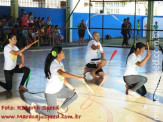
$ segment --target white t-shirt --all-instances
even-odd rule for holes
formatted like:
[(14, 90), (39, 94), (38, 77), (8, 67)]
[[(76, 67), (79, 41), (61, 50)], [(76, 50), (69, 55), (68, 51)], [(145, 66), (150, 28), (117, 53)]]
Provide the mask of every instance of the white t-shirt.
[(45, 92), (45, 93), (49, 94), (53, 94), (58, 92), (62, 89), (64, 82), (64, 77), (60, 75), (57, 71), (60, 69), (64, 71), (65, 71), (64, 68), (63, 64), (60, 62), (60, 65), (56, 59), (53, 61), (52, 62), (50, 68), (51, 75), (50, 79), (47, 79), (46, 87)]
[[(91, 62), (91, 59), (96, 59), (101, 57), (101, 53), (99, 52), (103, 51), (103, 49), (100, 42), (96, 42), (95, 40), (92, 40), (88, 43), (87, 50), (85, 58), (85, 64), (87, 64)], [(94, 43), (95, 46), (100, 45), (100, 49), (93, 50), (91, 47)]]
[(138, 75), (138, 66), (134, 63), (139, 62), (140, 62), (141, 58), (140, 60), (140, 55), (138, 58), (135, 53), (133, 53), (128, 57), (127, 64), (125, 71), (124, 76), (133, 75)]
[(34, 23), (33, 16), (30, 16), (29, 19), (29, 23)]
[(5, 60), (4, 65), (4, 70), (11, 70), (15, 68), (17, 63), (17, 55), (14, 55), (10, 53), (11, 50), (16, 51), (18, 51), (19, 50), (17, 46), (14, 45), (12, 48), (11, 45), (7, 44), (4, 48), (4, 56)]

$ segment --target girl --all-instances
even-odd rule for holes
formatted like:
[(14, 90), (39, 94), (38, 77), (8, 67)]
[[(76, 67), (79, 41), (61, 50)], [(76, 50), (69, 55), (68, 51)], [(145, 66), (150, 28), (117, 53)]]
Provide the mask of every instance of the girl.
[(33, 15), (33, 13), (31, 11), (29, 14), (29, 26), (32, 26), (34, 22)]
[[(31, 47), (31, 44), (26, 46), (26, 47), (20, 50), (18, 49), (16, 45), (17, 41), (16, 36), (12, 34), (9, 34), (8, 37), (9, 41), (9, 45), (8, 43), (4, 48), (4, 56), (5, 60), (4, 65), (4, 73), (5, 75), (6, 83), (0, 82), (0, 86), (1, 86), (7, 90), (11, 90), (12, 88), (12, 77), (14, 73), (24, 73), (22, 80), (19, 87), (19, 90), (21, 90), (25, 92), (29, 91), (23, 87), (24, 84), (27, 79), (30, 72), (30, 69), (29, 68), (24, 66), (24, 55), (21, 53), (24, 51), (30, 47)], [(21, 64), (19, 65), (15, 64), (17, 63), (17, 56), (20, 55), (21, 57)]]
[[(57, 98), (66, 98), (66, 99), (61, 106), (58, 112), (61, 113), (65, 113), (66, 111), (66, 107), (72, 103), (77, 97), (77, 95), (74, 88), (73, 88), (65, 78), (71, 78), (79, 80), (83, 82), (84, 82), (84, 78), (73, 75), (69, 73), (65, 72), (64, 67), (61, 61), (65, 58), (65, 55), (62, 49), (63, 48), (59, 46), (55, 46), (48, 55), (45, 62), (45, 66), (44, 70), (47, 80), (45, 92), (45, 97), (49, 108), (51, 106), (56, 107), (57, 103)], [(34, 115), (37, 113), (35, 112), (40, 113), (46, 115), (56, 115), (58, 114), (56, 110), (51, 110), (49, 111), (41, 109), (43, 107), (38, 107), (41, 108), (36, 110), (36, 112), (33, 108), (30, 112)], [(63, 85), (63, 84), (67, 86), (69, 88), (64, 88)], [(36, 105), (33, 103), (30, 105), (34, 107)]]
[(137, 66), (142, 67), (147, 61), (150, 57), (152, 52), (148, 51), (146, 56), (141, 62), (140, 58), (140, 54), (141, 55), (143, 54), (145, 49), (145, 45), (143, 43), (139, 42), (135, 44), (134, 44), (130, 51), (128, 55), (127, 61), (127, 65), (124, 75), (124, 80), (127, 85), (126, 86), (126, 94), (128, 94), (128, 90), (130, 85), (129, 95), (130, 94), (134, 96), (138, 96), (139, 95), (135, 92), (137, 92), (142, 95), (145, 95), (146, 94), (146, 90), (144, 85), (147, 81), (147, 78), (143, 76), (139, 75), (138, 74), (137, 70)]

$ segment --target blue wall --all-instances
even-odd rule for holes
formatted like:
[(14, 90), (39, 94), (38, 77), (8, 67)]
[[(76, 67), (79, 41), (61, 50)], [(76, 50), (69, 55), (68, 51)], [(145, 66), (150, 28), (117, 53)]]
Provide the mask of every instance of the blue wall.
[[(21, 9), (24, 9), (27, 13), (32, 12), (35, 18), (36, 17), (45, 17), (46, 20), (48, 16), (50, 17), (53, 25), (59, 24), (59, 27), (63, 27), (63, 26), (65, 22), (65, 9), (59, 9), (41, 8), (19, 7), (19, 16), (21, 13)], [(115, 15), (104, 15), (104, 28), (113, 28), (120, 29), (124, 18), (130, 17), (130, 21), (132, 25), (133, 30), (134, 28), (134, 15), (119, 15), (113, 14)], [(77, 26), (83, 18), (85, 21), (86, 22), (89, 18), (89, 14), (87, 13), (73, 13), (73, 27), (76, 28), (77, 28)], [(91, 27), (98, 28), (102, 28), (102, 15), (98, 15), (98, 16), (93, 17), (90, 19), (91, 21)], [(107, 34), (109, 34), (113, 37), (122, 37), (121, 33), (121, 30), (104, 30), (104, 34), (103, 38), (105, 38)], [(10, 7), (8, 6), (1, 6), (0, 9), (0, 17), (1, 17), (5, 14), (8, 16), (10, 16)], [(77, 41), (78, 39), (78, 30), (76, 29), (74, 29), (72, 34), (73, 38), (72, 36), (73, 41)], [(141, 29), (143, 29), (143, 19), (147, 16), (141, 16), (137, 15), (136, 18), (136, 24), (138, 19), (141, 23)], [(91, 29), (91, 35), (94, 31), (98, 31), (102, 37), (102, 30), (100, 29)], [(86, 29), (85, 39), (89, 39), (89, 36), (87, 31)], [(66, 36), (65, 35), (65, 31), (63, 30), (61, 30), (62, 35)], [(140, 33), (140, 36), (144, 35), (143, 34), (142, 30)], [(87, 25), (89, 28), (89, 20)], [(132, 38), (134, 35), (134, 31), (132, 34)], [(91, 14), (91, 16), (95, 15), (96, 14)], [(135, 33), (136, 35), (136, 32)]]
[[(44, 17), (46, 21), (48, 16), (49, 18), (50, 16), (52, 24), (54, 25), (58, 24), (56, 25), (59, 25), (59, 27), (63, 27), (63, 26), (65, 22), (65, 9), (56, 9), (44, 8), (24, 7), (19, 7), (19, 17), (21, 14), (21, 9), (23, 9), (27, 12), (26, 13), (32, 12), (34, 17)], [(10, 15), (10, 7), (8, 6), (3, 6), (5, 7), (0, 6), (0, 16), (1, 18), (4, 14), (7, 15), (8, 18)], [(65, 36), (65, 34), (64, 30), (61, 30), (61, 34)]]
[[(114, 14), (113, 16), (111, 15), (104, 15), (104, 28), (111, 28), (120, 29), (124, 18), (130, 17), (130, 21), (132, 25), (133, 30), (134, 28), (134, 15), (118, 15)], [(85, 13), (74, 13), (73, 16), (73, 27), (78, 27), (76, 26), (80, 23), (81, 19), (84, 19), (86, 24), (86, 22), (89, 18), (89, 14)], [(90, 19), (91, 25), (90, 27), (95, 28), (102, 28), (102, 15), (97, 15), (99, 16), (95, 16)], [(105, 38), (107, 34), (109, 34), (113, 37), (122, 37), (121, 32), (121, 30), (104, 30), (104, 34), (103, 38)], [(73, 30), (73, 40), (77, 41), (78, 39), (78, 33), (77, 29), (75, 30)], [(137, 14), (136, 19), (136, 23), (138, 19), (139, 20), (141, 21), (141, 30), (143, 27), (143, 18), (146, 16), (138, 16)], [(102, 30), (98, 29), (92, 29), (90, 30), (91, 34), (95, 31), (98, 31), (102, 37)], [(89, 39), (89, 36), (87, 31), (86, 29), (85, 39)], [(87, 26), (89, 27), (89, 22), (88, 20)], [(144, 35), (143, 34), (141, 31), (140, 36)], [(91, 14), (91, 16), (95, 15), (96, 14)], [(132, 33), (132, 37), (134, 34), (135, 33)]]
[[(60, 25), (58, 26), (62, 28), (65, 22), (65, 9), (59, 9), (43, 8), (37, 8), (31, 7), (33, 8), (27, 7), (19, 7), (19, 17), (21, 14), (21, 9), (24, 9), (26, 13), (28, 13), (32, 12), (34, 17), (42, 17), (40, 18), (44, 17), (46, 22), (48, 16), (49, 18), (50, 16), (51, 21), (53, 25)], [(61, 34), (65, 37), (65, 31), (63, 30), (61, 30)]]
[(0, 6), (0, 17), (4, 17), (2, 16), (5, 15), (10, 16), (10, 7), (8, 6)]

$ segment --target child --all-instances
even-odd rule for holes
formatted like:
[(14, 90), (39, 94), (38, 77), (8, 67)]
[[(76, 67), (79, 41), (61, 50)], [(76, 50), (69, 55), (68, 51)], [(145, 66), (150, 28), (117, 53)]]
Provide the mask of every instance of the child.
[(46, 27), (43, 25), (42, 25), (39, 31), (40, 41), (41, 39), (41, 44), (42, 46), (47, 45), (48, 45), (48, 38), (46, 30)]
[(154, 31), (154, 36), (156, 40), (158, 37), (158, 30), (157, 32), (158, 28), (158, 22), (156, 20), (154, 27), (153, 25)]
[(49, 39), (48, 43), (49, 41), (49, 45), (52, 45), (52, 28), (50, 24), (47, 29), (48, 41)]
[[(19, 87), (19, 90), (21, 90), (25, 92), (29, 91), (23, 87), (24, 84), (28, 77), (30, 70), (29, 68), (24, 66), (24, 55), (21, 53), (30, 47), (32, 45), (28, 45), (24, 48), (20, 50), (18, 49), (16, 45), (17, 41), (16, 36), (12, 34), (9, 34), (8, 37), (9, 41), (9, 45), (8, 43), (4, 48), (4, 56), (5, 60), (4, 65), (4, 71), (6, 82), (7, 83), (0, 82), (0, 86), (1, 86), (7, 90), (11, 90), (12, 88), (12, 77), (14, 73), (24, 73), (22, 80)], [(17, 59), (17, 55), (20, 55), (21, 57), (21, 63), (20, 65), (16, 65)]]
[[(61, 61), (65, 58), (65, 55), (62, 49), (63, 48), (59, 46), (55, 46), (48, 55), (45, 62), (45, 67), (44, 69), (47, 80), (45, 92), (45, 97), (49, 108), (51, 106), (56, 107), (57, 103), (57, 98), (66, 98), (66, 99), (59, 109), (59, 113), (65, 113), (66, 111), (67, 106), (71, 104), (76, 98), (77, 100), (77, 95), (74, 88), (73, 88), (65, 78), (71, 78), (79, 80), (83, 82), (84, 82), (84, 79), (81, 77), (76, 76), (69, 73), (65, 72), (64, 67)], [(30, 112), (34, 115), (36, 114), (36, 112), (41, 114), (48, 115), (57, 115), (57, 110), (51, 110), (49, 111), (41, 109), (43, 107), (38, 107), (41, 108), (35, 111), (33, 108)], [(34, 107), (36, 105), (33, 103), (30, 105)], [(69, 88), (64, 88), (63, 85), (65, 85)]]
[[(62, 45), (63, 43), (63, 36), (61, 34), (59, 27), (59, 25), (55, 25), (55, 34), (57, 37), (59, 41), (60, 39), (61, 43)], [(58, 43), (59, 45), (59, 42)]]
[[(92, 40), (88, 43), (86, 55), (85, 59), (86, 65), (85, 69), (84, 67), (84, 71), (83, 75), (84, 75), (88, 72), (91, 72), (91, 74), (93, 77), (93, 81), (98, 85), (100, 84), (104, 76), (104, 73), (102, 69), (101, 68), (106, 65), (107, 61), (104, 57), (105, 57), (105, 55), (102, 47), (100, 42), (99, 41), (100, 37), (98, 32), (94, 32), (93, 35), (93, 40)], [(96, 75), (100, 77), (98, 79), (96, 76)], [(91, 70), (92, 68), (92, 72)], [(98, 84), (97, 82), (98, 80)]]
[(52, 25), (52, 23), (50, 19), (50, 17), (48, 17), (47, 20), (46, 24), (47, 26)]
[(138, 20), (137, 23), (137, 34), (136, 39), (139, 40), (139, 36), (140, 28), (140, 20)]
[(145, 95), (146, 94), (146, 90), (144, 86), (143, 85), (147, 82), (147, 78), (143, 76), (139, 75), (138, 76), (137, 66), (142, 67), (147, 61), (150, 57), (152, 52), (148, 51), (146, 56), (141, 62), (140, 58), (140, 54), (141, 55), (143, 54), (145, 49), (145, 45), (143, 43), (139, 42), (135, 44), (134, 44), (129, 53), (127, 60), (127, 65), (124, 75), (124, 80), (127, 85), (126, 86), (126, 94), (128, 94), (128, 91), (129, 87), (128, 89), (129, 85), (131, 89), (129, 90), (129, 94), (130, 94), (134, 96), (140, 96), (135, 92), (139, 92), (141, 95)]

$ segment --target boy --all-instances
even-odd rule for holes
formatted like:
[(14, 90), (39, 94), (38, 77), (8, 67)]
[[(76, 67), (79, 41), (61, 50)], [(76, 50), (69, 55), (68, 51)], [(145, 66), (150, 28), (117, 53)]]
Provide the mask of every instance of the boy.
[[(106, 65), (107, 61), (104, 57), (105, 57), (105, 55), (102, 47), (100, 42), (99, 41), (100, 37), (98, 32), (94, 32), (93, 35), (93, 40), (92, 40), (88, 43), (86, 55), (85, 59), (86, 67), (85, 66), (84, 71), (83, 75), (84, 75), (88, 72), (91, 72), (91, 74), (93, 77), (93, 82), (94, 80), (97, 85), (99, 85), (100, 84), (104, 76), (104, 71), (103, 73), (102, 67)], [(100, 82), (97, 82), (95, 81), (99, 81)], [(97, 77), (98, 75), (99, 77), (99, 78)]]
[(140, 28), (140, 20), (138, 20), (137, 23), (137, 33), (136, 40), (139, 40), (139, 36)]

